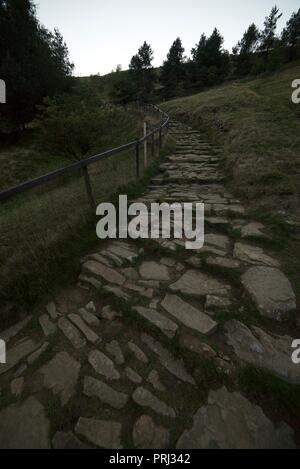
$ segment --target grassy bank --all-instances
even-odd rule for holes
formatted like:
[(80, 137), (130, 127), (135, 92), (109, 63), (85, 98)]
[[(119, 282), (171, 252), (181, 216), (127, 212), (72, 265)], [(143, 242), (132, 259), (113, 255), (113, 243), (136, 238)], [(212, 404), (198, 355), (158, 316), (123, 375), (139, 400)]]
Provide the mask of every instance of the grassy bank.
[(222, 146), (223, 166), (227, 175), (226, 185), (248, 208), (248, 215), (263, 222), (268, 228), (272, 237), (283, 269), (291, 280), (300, 306), (300, 284), (299, 280), (300, 264), (300, 238), (299, 227), (290, 225), (289, 220), (299, 223), (300, 214), (300, 105), (293, 104), (291, 100), (292, 89), (291, 84), (294, 79), (300, 78), (300, 63), (275, 74), (255, 79), (229, 83), (205, 92), (181, 99), (176, 99), (165, 103), (160, 106), (178, 120), (188, 123), (205, 134), (212, 141)]
[[(16, 319), (20, 312), (26, 314), (40, 299), (52, 294), (60, 284), (68, 285), (76, 280), (80, 267), (79, 259), (100, 244), (96, 237), (95, 226), (95, 217), (89, 205), (83, 179), (80, 175), (66, 178), (58, 184), (49, 184), (47, 188), (27, 193), (1, 206), (0, 211), (1, 230), (0, 235), (0, 298), (1, 306), (0, 323), (3, 327)], [(137, 181), (135, 174), (135, 154), (132, 150), (95, 165), (90, 170), (93, 192), (97, 203), (104, 201), (112, 201), (120, 193), (126, 193), (130, 196), (137, 195), (143, 191), (147, 181), (155, 170), (159, 159), (156, 151), (156, 158), (149, 158), (151, 166), (146, 172), (143, 168), (141, 153), (141, 179)], [(137, 137), (136, 131), (133, 135), (126, 134), (122, 143)], [(166, 141), (165, 151), (169, 151), (170, 142)], [(112, 140), (111, 146), (115, 146)]]
[[(43, 135), (34, 121), (28, 129), (16, 137), (10, 136), (3, 137), (0, 146), (0, 164), (1, 168), (0, 179), (0, 190), (4, 190), (8, 188), (57, 169), (70, 164), (79, 158), (72, 157), (66, 153), (65, 149), (71, 147), (70, 138), (71, 137), (63, 127), (64, 122), (61, 123), (61, 135), (56, 135), (53, 130), (52, 135)], [(97, 132), (95, 139), (91, 142), (89, 151), (85, 155), (81, 155), (80, 158), (85, 158), (123, 144), (138, 137), (142, 136), (142, 131), (144, 116), (141, 112), (131, 110), (130, 112), (117, 108), (112, 107), (112, 109), (104, 110), (102, 115), (98, 113), (102, 120), (96, 124)], [(57, 144), (57, 148), (53, 145), (52, 138)], [(78, 128), (78, 133), (82, 133), (82, 129)], [(59, 137), (62, 141), (60, 146)], [(83, 124), (79, 121), (78, 125)]]
[(193, 96), (164, 103), (162, 107), (175, 117), (192, 125), (197, 129), (205, 131), (211, 139), (222, 145), (228, 180), (238, 196), (242, 197), (253, 208), (263, 207), (274, 212), (285, 211), (291, 216), (300, 216), (300, 205), (299, 201), (300, 187), (300, 105), (293, 104), (291, 100), (292, 89), (291, 84), (294, 79), (300, 78), (300, 66), (298, 62), (292, 67), (262, 78), (233, 82)]

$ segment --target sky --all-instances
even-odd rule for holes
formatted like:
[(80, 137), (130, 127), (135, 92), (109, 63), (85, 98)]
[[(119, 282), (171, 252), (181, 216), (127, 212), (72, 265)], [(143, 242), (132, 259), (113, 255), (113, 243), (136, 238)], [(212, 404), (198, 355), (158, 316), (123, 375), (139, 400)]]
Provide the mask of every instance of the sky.
[(293, 12), (298, 10), (300, 6), (299, 0), (164, 0), (152, 0), (148, 2), (136, 0), (35, 0), (38, 17), (43, 25), (52, 30), (57, 27), (64, 37), (69, 49), (71, 59), (75, 65), (75, 76), (85, 76), (98, 73), (104, 75), (116, 69), (119, 63), (126, 70), (131, 59), (145, 40), (150, 43), (154, 51), (154, 66), (160, 66), (165, 58), (172, 43), (179, 36), (182, 40), (188, 57), (192, 48), (199, 40), (202, 33), (209, 35), (216, 26), (225, 38), (224, 47), (229, 50), (237, 43), (249, 25), (253, 22), (259, 27), (263, 27), (264, 18), (268, 15), (275, 3), (283, 13), (278, 29), (281, 31)]

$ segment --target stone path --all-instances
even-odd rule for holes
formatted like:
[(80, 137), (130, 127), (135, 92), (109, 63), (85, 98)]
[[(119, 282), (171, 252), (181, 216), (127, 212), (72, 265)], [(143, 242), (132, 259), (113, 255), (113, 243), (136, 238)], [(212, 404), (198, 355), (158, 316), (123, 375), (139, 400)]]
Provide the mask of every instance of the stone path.
[(257, 240), (267, 241), (270, 235), (262, 224), (249, 219), (243, 205), (224, 188), (219, 149), (205, 142), (200, 134), (185, 126), (174, 122), (170, 130), (176, 139), (176, 152), (165, 159), (140, 202), (205, 202), (205, 247), (196, 251), (184, 250), (184, 240), (113, 241), (102, 244), (100, 249), (82, 259), (78, 284), (62, 290), (35, 316), (1, 333), (0, 338), (7, 340), (8, 364), (0, 366), (0, 448), (185, 448), (292, 448), (300, 445), (300, 427), (291, 414), (273, 408), (267, 397), (241, 389), (239, 377), (247, 365), (255, 366), (289, 386), (300, 386), (300, 366), (292, 364), (292, 341), (298, 336), (295, 295), (289, 281), (281, 270), (279, 261)]

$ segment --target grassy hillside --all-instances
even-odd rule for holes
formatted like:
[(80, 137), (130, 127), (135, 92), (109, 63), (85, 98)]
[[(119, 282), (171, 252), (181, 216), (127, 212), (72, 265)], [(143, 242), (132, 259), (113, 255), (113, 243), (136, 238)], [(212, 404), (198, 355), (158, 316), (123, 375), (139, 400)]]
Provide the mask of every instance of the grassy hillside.
[[(0, 294), (1, 310), (0, 319), (2, 327), (6, 320), (13, 321), (18, 309), (16, 305), (21, 305), (24, 311), (34, 303), (42, 295), (47, 295), (56, 284), (70, 282), (76, 278), (80, 257), (91, 249), (97, 242), (95, 230), (95, 219), (89, 205), (83, 178), (79, 172), (73, 175), (61, 178), (40, 188), (25, 193), (0, 205)], [(40, 153), (35, 145), (36, 137), (34, 132), (22, 137), (18, 143), (5, 145), (0, 150), (0, 157), (5, 173), (0, 174), (0, 184), (3, 188), (41, 174), (72, 161)], [(131, 185), (126, 191), (130, 193), (130, 188), (135, 187), (136, 180), (135, 165), (135, 150), (130, 150), (112, 158), (95, 164), (89, 170), (93, 192), (96, 202), (110, 201), (121, 187)], [(118, 111), (123, 115), (123, 120), (119, 119), (117, 126), (107, 124), (107, 132), (101, 135), (101, 146), (96, 150), (100, 152), (128, 142), (142, 136), (144, 116), (141, 112)], [(143, 170), (141, 151), (141, 172)], [(153, 162), (150, 155), (150, 164)]]
[(282, 267), (293, 283), (298, 301), (300, 301), (300, 284), (299, 280), (300, 264), (300, 232), (299, 227), (300, 213), (300, 105), (293, 104), (291, 100), (292, 89), (291, 84), (294, 79), (300, 78), (300, 65), (296, 63), (293, 67), (284, 69), (275, 74), (261, 78), (230, 83), (196, 95), (163, 103), (161, 107), (177, 119), (188, 123), (201, 130), (213, 141), (221, 145), (223, 149), (224, 167), (227, 172), (226, 186), (248, 205), (248, 215), (263, 222), (268, 228), (273, 239), (271, 246), (278, 251), (278, 256), (281, 260)]
[[(82, 77), (78, 78), (79, 87), (87, 89), (91, 87), (97, 90), (98, 96), (105, 102), (111, 102), (111, 96), (110, 96), (115, 84), (121, 81), (131, 80), (128, 69), (123, 71), (113, 72), (102, 76), (94, 75), (87, 77)], [(154, 72), (156, 75), (156, 80), (154, 84), (154, 95), (151, 99), (151, 102), (157, 102), (161, 99), (159, 93), (162, 86), (159, 81), (160, 68), (154, 68)]]
[(88, 87), (92, 86), (94, 88), (96, 87), (98, 93), (101, 98), (105, 101), (109, 101), (109, 95), (115, 83), (128, 77), (128, 71), (121, 71), (117, 72), (113, 72), (102, 76), (97, 75), (88, 77), (79, 77), (79, 83), (81, 87)]
[(225, 166), (228, 174), (228, 182), (239, 196), (248, 202), (250, 207), (257, 208), (262, 206), (273, 211), (285, 211), (291, 216), (300, 215), (299, 193), (300, 189), (300, 105), (293, 104), (291, 100), (292, 89), (291, 84), (294, 79), (300, 78), (300, 64), (296, 63), (291, 67), (272, 75), (257, 79), (234, 82), (185, 98), (173, 100), (162, 105), (164, 109), (180, 120), (190, 123), (196, 128), (207, 132), (212, 139), (222, 145), (224, 149)]
[(1, 169), (0, 176), (0, 190), (4, 190), (15, 185), (19, 184), (24, 181), (34, 178), (68, 164), (70, 163), (67, 159), (57, 155), (50, 157), (36, 148), (36, 136), (34, 131), (29, 130), (20, 135), (19, 140), (15, 142), (6, 141), (1, 143), (0, 148), (0, 165)]
[[(15, 136), (5, 136), (0, 143), (0, 191), (67, 165), (71, 164), (75, 160), (67, 156), (64, 151), (66, 146), (70, 146), (70, 137), (64, 127), (64, 123), (60, 123), (61, 133), (45, 137), (34, 121), (27, 130), (19, 134), (16, 141)], [(80, 157), (85, 158), (123, 144), (138, 137), (142, 136), (143, 122), (143, 116), (141, 112), (127, 111), (117, 108), (112, 107), (111, 111), (104, 108), (103, 113), (96, 116), (102, 122), (96, 121), (97, 134), (91, 143), (90, 148), (86, 155)], [(78, 134), (82, 135), (84, 128), (78, 128)], [(57, 149), (53, 150), (54, 146), (52, 140), (57, 142)], [(82, 125), (86, 124), (79, 121), (78, 125)], [(49, 143), (53, 145), (49, 148)]]

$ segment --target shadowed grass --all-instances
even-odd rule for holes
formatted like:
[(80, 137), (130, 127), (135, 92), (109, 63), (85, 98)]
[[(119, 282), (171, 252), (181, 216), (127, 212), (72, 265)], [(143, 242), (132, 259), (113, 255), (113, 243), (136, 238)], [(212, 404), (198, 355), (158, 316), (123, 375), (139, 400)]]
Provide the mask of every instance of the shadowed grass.
[(162, 108), (171, 113), (174, 117), (191, 124), (195, 128), (205, 132), (216, 142), (223, 145), (223, 154), (229, 181), (236, 193), (256, 206), (261, 205), (277, 210), (282, 209), (300, 214), (299, 195), (300, 153), (300, 121), (299, 106), (294, 105), (291, 100), (291, 82), (300, 76), (300, 67), (297, 63), (292, 67), (267, 77), (230, 83), (189, 97), (178, 99), (162, 104)]
[(255, 367), (248, 365), (240, 370), (238, 376), (238, 381), (240, 390), (252, 398), (253, 401), (261, 405), (280, 421), (282, 420), (290, 422), (295, 427), (299, 429), (300, 413), (300, 386), (288, 384), (271, 374), (263, 370), (256, 369)]
[(248, 214), (265, 224), (272, 241), (257, 240), (262, 246), (269, 245), (281, 260), (283, 270), (291, 281), (300, 305), (300, 285), (299, 281), (300, 261), (300, 246), (299, 229), (290, 225), (286, 218), (300, 220), (300, 107), (291, 102), (292, 81), (300, 77), (300, 66), (298, 61), (276, 73), (259, 78), (236, 81), (189, 97), (172, 100), (161, 105), (172, 117), (189, 124), (206, 134), (212, 140), (223, 147), (223, 167), (228, 176), (226, 186), (248, 206)]
[[(11, 303), (18, 306), (6, 314), (4, 308), (1, 313), (1, 326), (5, 327), (8, 323), (13, 322), (18, 309), (31, 309), (41, 297), (52, 293), (59, 284), (68, 284), (75, 282), (80, 270), (79, 259), (100, 243), (96, 236), (96, 218), (89, 205), (82, 177), (67, 178), (64, 185), (50, 188), (48, 192), (29, 193), (3, 205), (0, 211), (1, 228), (0, 239), (0, 276), (1, 292), (0, 297), (3, 305)], [(97, 204), (103, 201), (115, 201), (119, 193), (126, 193), (131, 197), (141, 194), (149, 180), (157, 169), (158, 154), (156, 150), (156, 158), (149, 158), (149, 169), (145, 171), (141, 164), (142, 176), (137, 182), (135, 174), (135, 152), (129, 152), (101, 163), (91, 174), (92, 187)], [(166, 152), (170, 151), (171, 139), (166, 142), (165, 149), (161, 152), (160, 157)]]

